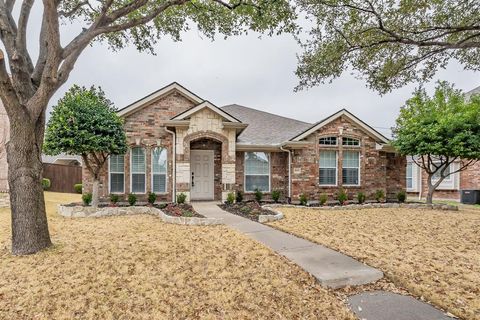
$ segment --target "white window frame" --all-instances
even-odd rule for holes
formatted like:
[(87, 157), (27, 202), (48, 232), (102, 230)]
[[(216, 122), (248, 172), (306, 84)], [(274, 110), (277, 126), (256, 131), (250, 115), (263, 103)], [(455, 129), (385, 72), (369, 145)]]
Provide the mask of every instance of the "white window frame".
[[(338, 186), (338, 150), (320, 150), (319, 154), (318, 163), (318, 173), (319, 175), (317, 180), (317, 184), (321, 187), (334, 187)], [(335, 170), (335, 184), (320, 184), (320, 163), (321, 153), (323, 152), (334, 152), (335, 154), (335, 165), (336, 163)], [(324, 169), (332, 169), (332, 167), (324, 167)]]
[[(146, 160), (147, 156), (146, 149), (143, 147), (137, 146), (139, 147), (132, 147), (130, 150), (130, 192), (133, 194), (146, 194), (147, 185), (146, 187), (147, 178), (146, 171), (147, 171)], [(133, 192), (133, 187), (132, 189), (133, 184), (133, 180), (132, 178), (134, 173), (133, 172), (133, 150), (136, 148), (143, 149), (145, 157), (144, 162), (145, 169), (144, 174), (144, 191), (142, 192)]]
[[(415, 164), (412, 162), (407, 162), (406, 173), (406, 187), (407, 191), (414, 191), (416, 190), (415, 185), (415, 173), (414, 175)], [(409, 164), (411, 167), (411, 179), (412, 183), (411, 187), (408, 187), (408, 168)]]
[[(348, 148), (359, 148), (361, 145), (361, 140), (357, 138), (351, 137), (342, 137), (342, 146)], [(358, 145), (352, 145), (344, 144), (345, 139), (349, 139), (358, 141)]]
[[(318, 145), (322, 147), (335, 147), (339, 145), (339, 137), (337, 136), (320, 136), (322, 137), (318, 137)], [(327, 139), (330, 138), (335, 138), (335, 144), (322, 144), (320, 143), (320, 139)]]
[[(255, 191), (256, 190), (248, 191), (247, 192), (246, 176), (247, 178), (246, 167), (246, 162), (247, 164), (246, 158), (248, 153), (257, 153), (261, 152), (266, 154), (268, 158), (268, 164), (269, 162), (268, 169), (269, 169), (268, 174), (268, 191), (261, 191), (264, 193), (270, 193), (271, 191), (271, 164), (272, 166), (271, 159), (271, 154), (270, 152), (258, 151), (248, 151), (244, 152), (244, 192), (247, 193), (254, 193)], [(248, 174), (248, 176), (265, 176), (265, 174)]]
[[(165, 147), (155, 147), (151, 149), (151, 175), (151, 191), (157, 194), (167, 194), (168, 192), (168, 149)], [(158, 173), (154, 173), (153, 168), (153, 162), (154, 160), (153, 153), (155, 149), (161, 149), (165, 150), (166, 154), (165, 183), (165, 191), (161, 192), (157, 192), (153, 190), (154, 184), (153, 179), (155, 174), (160, 175), (162, 175)]]
[[(111, 159), (110, 157), (113, 155), (110, 155), (108, 160), (108, 178), (109, 184), (108, 189), (110, 194), (124, 194), (125, 192), (125, 155), (116, 155), (118, 156), (122, 156), (124, 157), (124, 161), (123, 172), (112, 172), (110, 164)], [(116, 174), (123, 174), (123, 188), (122, 192), (112, 192), (111, 189), (111, 174), (113, 173)]]
[[(361, 152), (356, 150), (343, 150), (342, 155), (342, 186), (352, 187), (356, 187), (361, 186)], [(358, 155), (358, 184), (344, 184), (343, 181), (343, 169), (357, 169), (357, 167), (345, 167), (344, 164), (344, 158), (343, 154), (346, 152), (356, 152)]]

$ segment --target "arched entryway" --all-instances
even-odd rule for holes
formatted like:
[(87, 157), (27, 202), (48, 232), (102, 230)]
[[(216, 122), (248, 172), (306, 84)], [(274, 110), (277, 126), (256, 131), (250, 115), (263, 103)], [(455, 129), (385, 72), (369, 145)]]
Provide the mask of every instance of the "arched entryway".
[(200, 138), (190, 142), (190, 158), (191, 180), (191, 187), (190, 191), (192, 200), (222, 200), (222, 142), (209, 138)]

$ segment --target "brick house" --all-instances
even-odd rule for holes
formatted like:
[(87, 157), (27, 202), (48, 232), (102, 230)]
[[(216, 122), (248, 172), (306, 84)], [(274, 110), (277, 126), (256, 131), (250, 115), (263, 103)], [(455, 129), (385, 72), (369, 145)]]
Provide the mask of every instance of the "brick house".
[[(453, 174), (443, 181), (436, 190), (434, 194), (434, 199), (441, 200), (449, 200), (460, 201), (461, 196), (460, 191), (467, 189), (480, 190), (480, 161), (467, 168), (463, 171)], [(406, 187), (409, 197), (425, 198), (428, 191), (428, 186), (427, 182), (428, 174), (413, 162), (412, 157), (407, 157)], [(447, 168), (447, 172), (455, 172), (460, 166), (460, 162), (454, 162)], [(468, 98), (475, 94), (480, 94), (480, 86), (465, 93), (465, 97)]]
[[(460, 190), (467, 190), (471, 189), (476, 190), (480, 190), (480, 162), (477, 162), (463, 171), (454, 173), (446, 178), (437, 188), (434, 194), (434, 199), (441, 200), (449, 200), (460, 201), (461, 194)], [(412, 161), (411, 157), (407, 157), (406, 186), (409, 197), (414, 198), (425, 198), (428, 192), (428, 186), (427, 182), (428, 174)], [(446, 170), (447, 173), (456, 171), (460, 166), (460, 162), (453, 162)]]
[[(351, 113), (344, 109), (314, 124), (283, 117), (238, 105), (218, 107), (175, 82), (118, 111), (123, 120), (130, 150), (124, 155), (111, 156), (108, 165), (101, 174), (100, 197), (107, 198), (110, 193), (118, 193), (124, 196), (129, 193), (137, 193), (140, 199), (145, 199), (147, 192), (156, 192), (159, 201), (174, 201), (176, 194), (185, 193), (188, 200), (225, 200), (229, 192), (238, 190), (244, 192), (246, 197), (252, 197), (253, 191), (258, 188), (268, 197), (272, 190), (281, 190), (283, 197), (290, 197), (294, 203), (302, 193), (307, 194), (310, 200), (317, 200), (321, 193), (326, 193), (332, 200), (341, 188), (345, 189), (352, 199), (360, 190), (369, 197), (380, 188), (390, 197), (405, 189), (406, 159), (395, 153), (386, 138)], [(92, 180), (88, 171), (83, 168), (84, 191), (91, 192)]]

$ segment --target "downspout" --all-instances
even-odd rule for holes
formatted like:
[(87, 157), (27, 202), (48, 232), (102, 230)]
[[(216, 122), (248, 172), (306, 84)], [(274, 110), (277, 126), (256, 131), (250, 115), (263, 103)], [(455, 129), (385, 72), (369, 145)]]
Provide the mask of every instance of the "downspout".
[(173, 141), (172, 145), (173, 145), (173, 162), (172, 181), (172, 202), (175, 203), (176, 203), (176, 136), (175, 132), (170, 130), (166, 127), (164, 127), (166, 132), (171, 133), (172, 135)]
[(290, 203), (291, 199), (291, 151), (289, 150), (284, 149), (284, 148), (281, 144), (280, 149), (281, 150), (288, 153), (288, 200)]

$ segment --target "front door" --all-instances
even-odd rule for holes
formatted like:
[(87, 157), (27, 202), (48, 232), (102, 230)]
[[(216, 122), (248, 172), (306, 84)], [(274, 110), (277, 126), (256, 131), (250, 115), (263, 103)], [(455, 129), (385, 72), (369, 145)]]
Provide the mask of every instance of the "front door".
[(214, 200), (214, 150), (191, 150), (191, 200)]

